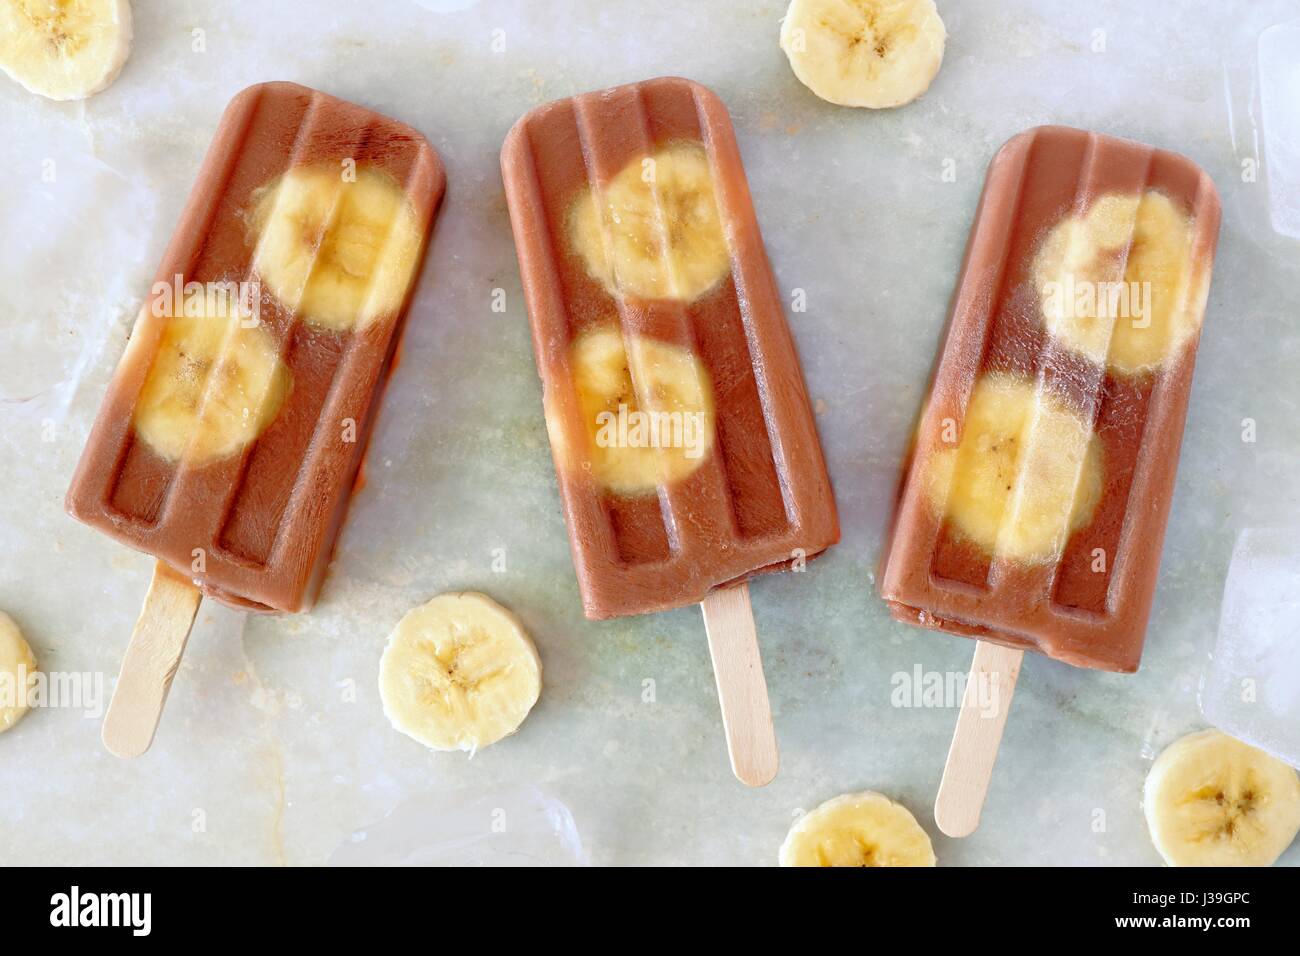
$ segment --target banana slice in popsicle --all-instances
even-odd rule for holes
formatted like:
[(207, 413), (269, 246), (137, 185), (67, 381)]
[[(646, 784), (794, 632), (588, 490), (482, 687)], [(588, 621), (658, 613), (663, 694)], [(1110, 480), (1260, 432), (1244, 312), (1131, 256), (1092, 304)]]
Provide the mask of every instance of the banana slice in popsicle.
[(0, 0), (0, 68), (29, 91), (56, 100), (73, 100), (85, 98), (104, 89), (113, 82), (128, 58), (132, 37), (131, 9), (127, 0)]
[(353, 179), (342, 165), (321, 164), (296, 167), (255, 193), (251, 220), (255, 248), (254, 269), (280, 302), (314, 324), (336, 331), (364, 328), (380, 318), (399, 311), (416, 268), (423, 239), (417, 216), (401, 186), (385, 172), (363, 165), (356, 168)]
[(933, 867), (937, 863), (930, 838), (906, 808), (879, 793), (868, 791), (833, 798), (799, 819), (790, 830), (780, 850), (779, 861), (782, 867)]
[(232, 455), (253, 441), (277, 415), (291, 387), (292, 376), (279, 357), (275, 340), (263, 324), (246, 326), (235, 311), (219, 301), (199, 315), (169, 317), (158, 350), (136, 404), (134, 422), (135, 434), (166, 460), (201, 465)]
[(820, 98), (839, 105), (873, 108), (895, 107), (911, 102), (927, 90), (942, 64), (947, 32), (933, 0), (792, 0), (781, 27), (780, 43), (797, 78)]
[(1214, 729), (1185, 735), (1165, 749), (1151, 767), (1144, 788), (1143, 809), (1156, 850), (1172, 866), (1271, 866), (1300, 832), (1300, 779), (1295, 770), (1270, 755)]
[(709, 160), (702, 145), (694, 142), (673, 142), (647, 156), (633, 159), (608, 183), (582, 190), (571, 206), (568, 217), (568, 236), (588, 273), (614, 297), (692, 301), (714, 288), (730, 271), (729, 249), (721, 222)]
[(957, 447), (941, 447), (931, 455), (925, 467), (926, 487), (932, 506), (955, 526), (956, 530), (987, 553), (1027, 563), (1053, 561), (1062, 551), (1071, 532), (1089, 523), (1102, 492), (1102, 449), (1089, 422), (1077, 411), (1027, 378), (994, 372), (978, 379), (969, 401)]
[(392, 633), (381, 661), (379, 685), (385, 713), (395, 729), (437, 751), (474, 751), (494, 743), (516, 731), (538, 699), (541, 687), (541, 660), (532, 641), (515, 615), (483, 594), (464, 592), (443, 594), (406, 614)]
[(548, 421), (548, 427), (569, 467), (587, 468), (600, 487), (626, 497), (653, 493), (658, 486), (682, 480), (695, 471), (706, 458), (714, 439), (714, 405), (710, 375), (695, 355), (686, 348), (639, 336), (625, 337), (616, 325), (594, 327), (576, 338), (571, 347), (571, 368), (584, 434), (565, 437), (558, 422)]
[(1177, 356), (1190, 338), (1197, 332), (1204, 307), (1207, 274), (1196, 272), (1192, 257), (1193, 224), (1189, 216), (1162, 192), (1150, 190), (1141, 195), (1108, 194), (1097, 199), (1082, 216), (1067, 216), (1048, 233), (1033, 262), (1034, 280), (1040, 296), (1044, 321), (1049, 332), (1067, 347), (1123, 376), (1135, 376), (1154, 370)]

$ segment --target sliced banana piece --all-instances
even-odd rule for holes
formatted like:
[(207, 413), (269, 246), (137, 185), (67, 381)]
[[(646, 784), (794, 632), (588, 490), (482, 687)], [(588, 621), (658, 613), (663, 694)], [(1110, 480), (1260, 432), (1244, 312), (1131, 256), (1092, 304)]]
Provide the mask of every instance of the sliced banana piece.
[(372, 167), (323, 164), (295, 167), (256, 193), (252, 213), (255, 272), (282, 304), (314, 324), (337, 331), (365, 328), (381, 317), (393, 316), (401, 307), (417, 266), (423, 238), (417, 214), (399, 184), (388, 174)]
[(276, 341), (263, 324), (249, 325), (226, 305), (216, 304), (203, 308), (203, 314), (169, 317), (133, 414), (135, 433), (151, 448), (166, 460), (201, 465), (232, 455), (255, 440), (278, 413), (291, 387), (292, 375), (279, 357)]
[(29, 91), (59, 101), (82, 99), (103, 90), (114, 81), (128, 58), (132, 37), (131, 9), (127, 0), (0, 0), (0, 68)]
[(730, 271), (729, 250), (716, 200), (710, 163), (702, 145), (696, 142), (676, 142), (631, 161), (606, 184), (595, 184), (579, 193), (570, 207), (567, 224), (570, 241), (590, 276), (615, 297), (693, 301), (715, 287)]
[[(563, 436), (556, 449), (563, 449), (569, 466), (586, 470), (603, 489), (619, 495), (634, 496), (654, 493), (659, 485), (677, 482), (694, 472), (706, 458), (714, 439), (714, 405), (710, 375), (691, 350), (646, 337), (625, 337), (616, 325), (597, 326), (577, 336), (571, 347), (571, 368), (583, 433), (578, 436)], [(552, 436), (563, 433), (563, 425), (552, 418), (547, 425)]]
[(1192, 259), (1193, 225), (1189, 216), (1163, 193), (1151, 189), (1140, 196), (1109, 194), (1098, 198), (1082, 216), (1068, 216), (1049, 232), (1035, 257), (1033, 271), (1047, 331), (1071, 349), (1121, 375), (1131, 376), (1149, 372), (1174, 358), (1199, 327), (1207, 289), (1205, 273), (1198, 274)]
[(797, 78), (820, 98), (839, 105), (873, 108), (893, 108), (911, 102), (926, 91), (941, 67), (947, 32), (933, 0), (792, 0), (781, 27), (780, 43)]
[(1030, 564), (1055, 560), (1062, 552), (1070, 534), (1090, 522), (1102, 492), (1102, 449), (1089, 421), (1055, 395), (1038, 387), (1033, 380), (1009, 374), (989, 373), (977, 381), (969, 401), (957, 446), (941, 447), (930, 455), (925, 467), (925, 486), (934, 511), (948, 519), (959, 533), (991, 555)]
[(833, 798), (799, 819), (790, 830), (780, 850), (779, 861), (782, 867), (933, 867), (937, 863), (930, 838), (906, 808), (877, 792), (867, 791)]
[(1158, 853), (1172, 866), (1271, 866), (1290, 845), (1300, 830), (1300, 779), (1295, 770), (1270, 755), (1213, 729), (1185, 735), (1163, 751), (1154, 763), (1145, 781), (1143, 807), (1150, 834)]
[(29, 696), (37, 674), (37, 664), (33, 653), (15, 622), (5, 612), (0, 612), (0, 733), (7, 731), (19, 722), (27, 713)]
[(515, 732), (536, 702), (541, 690), (541, 660), (532, 641), (515, 615), (483, 594), (463, 592), (443, 594), (406, 614), (391, 635), (381, 662), (379, 682), (384, 711), (395, 729), (438, 751), (477, 751)]

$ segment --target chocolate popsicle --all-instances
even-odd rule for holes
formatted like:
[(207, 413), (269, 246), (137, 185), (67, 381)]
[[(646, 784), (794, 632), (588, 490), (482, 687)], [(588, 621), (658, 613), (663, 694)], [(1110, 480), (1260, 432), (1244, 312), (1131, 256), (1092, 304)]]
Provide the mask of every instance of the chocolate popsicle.
[(798, 567), (839, 540), (836, 510), (795, 348), (765, 253), (729, 116), (713, 92), (682, 78), (661, 78), (550, 103), (526, 114), (509, 133), (502, 150), (502, 168), (544, 396), (544, 408), (585, 614), (596, 620), (704, 602), (708, 626), (711, 598), (749, 605), (740, 585), (759, 572)]
[[(198, 599), (185, 596), (190, 585), (230, 605), (256, 610), (302, 611), (314, 602), (349, 502), (444, 183), (442, 163), (416, 130), (361, 107), (295, 84), (278, 82), (256, 85), (238, 94), (226, 109), (97, 417), (66, 498), (71, 515), (160, 561), (136, 634), (160, 636), (177, 661)], [(136, 661), (153, 678), (171, 679), (152, 652)], [(145, 718), (120, 749), (144, 747)], [(114, 701), (117, 705), (138, 644), (134, 637)], [(170, 623), (152, 622), (155, 599)], [(166, 686), (152, 699), (160, 712)]]
[[(419, 132), (368, 110), (292, 83), (275, 82), (245, 89), (228, 105), (97, 417), (66, 499), (72, 516), (166, 562), (220, 601), (246, 608), (297, 612), (309, 608), (316, 596), (357, 475), (444, 179), (439, 158)], [(178, 302), (174, 290), (188, 283), (233, 283), (253, 281), (258, 315), (213, 293)]]
[[(905, 470), (891, 536), (879, 574), (880, 592), (897, 620), (980, 639), (935, 813), (941, 828), (952, 836), (974, 830), (1024, 648), (1079, 666), (1130, 673), (1138, 667), (1156, 579), (1220, 221), (1220, 202), (1210, 177), (1185, 157), (1126, 140), (1062, 127), (1040, 127), (1019, 135), (1002, 147), (990, 167), (954, 300), (948, 331)], [(979, 715), (975, 702), (991, 681), (1000, 696), (995, 721)]]
[(880, 592), (899, 620), (1046, 654), (1078, 666), (1131, 673), (1138, 666), (1156, 579), (1220, 220), (1219, 198), (1209, 176), (1184, 157), (1121, 139), (1060, 127), (1041, 127), (1012, 138), (993, 160), (962, 271), (945, 344), (916, 436), (880, 576)]

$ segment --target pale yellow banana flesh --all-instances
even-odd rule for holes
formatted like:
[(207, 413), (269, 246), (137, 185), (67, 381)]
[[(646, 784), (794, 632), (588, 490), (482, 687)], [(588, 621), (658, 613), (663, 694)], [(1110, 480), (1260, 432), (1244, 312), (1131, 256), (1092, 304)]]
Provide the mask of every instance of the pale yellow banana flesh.
[(798, 79), (820, 98), (839, 105), (872, 108), (894, 108), (916, 99), (929, 88), (942, 63), (947, 32), (933, 0), (792, 0), (782, 24), (780, 43)]
[(133, 421), (136, 434), (162, 458), (198, 466), (233, 455), (251, 443), (277, 415), (292, 385), (292, 376), (279, 357), (276, 340), (263, 324), (254, 324), (227, 307), (204, 308), (203, 313), (168, 317), (157, 351), (136, 404)]
[(935, 867), (936, 860), (930, 838), (907, 809), (879, 793), (864, 792), (836, 797), (803, 816), (794, 824), (780, 850), (779, 861), (783, 867)]
[(0, 733), (7, 731), (17, 724), (28, 712), (28, 697), (37, 673), (37, 665), (33, 652), (14, 621), (6, 614), (0, 611)]
[(400, 185), (384, 172), (364, 165), (352, 169), (343, 165), (297, 166), (258, 192), (253, 204), (254, 269), (260, 279), (284, 306), (314, 324), (333, 330), (363, 329), (380, 318), (393, 316), (399, 311), (416, 270), (423, 239), (417, 215)]
[(568, 214), (568, 238), (590, 276), (617, 298), (663, 299), (691, 302), (717, 286), (730, 270), (729, 250), (720, 216), (708, 157), (701, 143), (679, 142), (666, 145), (649, 156), (635, 158), (607, 183), (584, 188), (573, 201)]
[(1300, 779), (1295, 770), (1270, 755), (1218, 731), (1208, 730), (1181, 737), (1162, 752), (1151, 768), (1144, 789), (1143, 809), (1154, 845), (1166, 862), (1175, 866), (1270, 866), (1288, 848), (1300, 830)]
[(0, 68), (31, 92), (56, 100), (80, 99), (103, 90), (117, 77), (129, 54), (132, 36), (131, 10), (127, 0), (0, 0)]
[(1103, 474), (1101, 444), (1088, 420), (1078, 411), (1028, 378), (1000, 373), (982, 375), (974, 387), (956, 444), (938, 444), (925, 464), (925, 488), (934, 511), (947, 518), (957, 533), (991, 555), (1029, 564), (1053, 561), (1061, 555), (1070, 534), (1090, 522), (1101, 495)]
[(541, 660), (533, 643), (516, 616), (483, 594), (464, 592), (441, 595), (405, 615), (391, 635), (380, 666), (380, 691), (386, 715), (397, 730), (435, 750), (475, 752), (515, 732), (538, 699), (541, 686)]
[[(714, 441), (715, 417), (711, 380), (706, 368), (690, 350), (646, 337), (624, 336), (617, 325), (598, 326), (579, 335), (571, 345), (570, 362), (582, 432), (578, 435), (567, 435), (553, 408), (548, 408), (548, 429), (565, 467), (587, 471), (599, 486), (615, 495), (632, 496), (654, 493), (658, 486), (683, 480), (696, 470), (705, 459)], [(630, 426), (619, 432), (620, 414)]]
[(1121, 375), (1132, 376), (1155, 370), (1175, 358), (1199, 328), (1209, 275), (1196, 269), (1192, 254), (1193, 226), (1191, 218), (1162, 192), (1150, 190), (1141, 195), (1110, 194), (1097, 198), (1082, 215), (1070, 215), (1050, 230), (1037, 254), (1033, 265), (1034, 280), (1040, 296), (1044, 321), (1049, 333), (1067, 347)]

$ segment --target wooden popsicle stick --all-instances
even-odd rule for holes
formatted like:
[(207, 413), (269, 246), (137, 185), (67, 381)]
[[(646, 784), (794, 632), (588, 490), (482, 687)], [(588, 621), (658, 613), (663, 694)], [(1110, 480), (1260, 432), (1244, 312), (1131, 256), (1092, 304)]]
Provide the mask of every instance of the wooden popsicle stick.
[(701, 604), (715, 676), (732, 771), (743, 784), (753, 787), (766, 785), (776, 776), (779, 762), (777, 746), (747, 583), (710, 593)]
[(121, 671), (102, 728), (102, 740), (109, 751), (120, 758), (137, 757), (146, 752), (152, 743), (172, 681), (179, 666), (202, 595), (192, 582), (159, 560), (155, 565), (153, 577), (123, 660)]
[[(978, 641), (934, 808), (936, 822), (942, 832), (951, 837), (966, 837), (977, 829), (1014, 691), (1024, 651), (988, 642)], [(988, 689), (984, 701), (980, 700), (983, 689)]]

